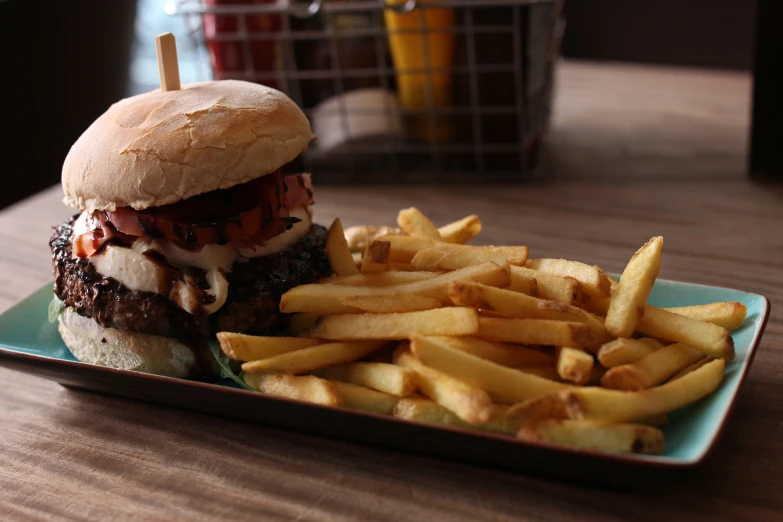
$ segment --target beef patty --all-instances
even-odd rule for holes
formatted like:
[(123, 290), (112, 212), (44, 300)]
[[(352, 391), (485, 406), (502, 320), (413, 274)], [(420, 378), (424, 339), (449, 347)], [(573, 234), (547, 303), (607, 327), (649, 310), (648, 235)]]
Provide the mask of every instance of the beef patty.
[(326, 232), (324, 227), (313, 224), (306, 235), (282, 252), (235, 263), (231, 272), (226, 274), (229, 285), (227, 301), (218, 311), (210, 315), (192, 315), (160, 294), (130, 290), (115, 279), (102, 276), (86, 258), (73, 258), (70, 237), (76, 216), (69, 221), (58, 226), (50, 240), (55, 281), (54, 294), (83, 316), (91, 317), (104, 327), (123, 329), (185, 340), (195, 340), (212, 335), (218, 331), (229, 331), (256, 334), (280, 334), (287, 324), (287, 316), (279, 311), (280, 296), (295, 286), (314, 282), (332, 273), (324, 248)]

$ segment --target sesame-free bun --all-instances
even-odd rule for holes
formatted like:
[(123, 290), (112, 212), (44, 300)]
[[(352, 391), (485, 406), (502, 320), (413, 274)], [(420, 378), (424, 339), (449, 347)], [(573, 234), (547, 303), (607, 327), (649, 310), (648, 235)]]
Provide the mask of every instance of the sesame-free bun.
[(273, 172), (302, 153), (313, 138), (307, 118), (293, 101), (280, 91), (250, 82), (227, 80), (183, 85), (181, 90), (164, 92), (158, 90), (122, 100), (114, 104), (85, 131), (72, 147), (64, 163), (62, 174), (65, 204), (89, 212), (129, 206), (137, 210), (170, 204), (200, 194), (241, 184)]
[(102, 327), (95, 320), (80, 315), (68, 307), (58, 318), (58, 329), (65, 344), (78, 360), (87, 363), (119, 369), (136, 371), (180, 378), (188, 378), (217, 372), (212, 366), (207, 367), (193, 349), (178, 340), (120, 329)]

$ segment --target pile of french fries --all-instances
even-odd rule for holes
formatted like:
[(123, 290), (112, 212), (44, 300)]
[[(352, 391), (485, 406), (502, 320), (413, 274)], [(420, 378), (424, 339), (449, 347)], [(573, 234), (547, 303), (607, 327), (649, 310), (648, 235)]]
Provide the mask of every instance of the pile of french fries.
[(480, 218), (472, 216), (439, 228), (414, 207), (399, 212), (398, 228), (363, 226), (344, 230), (338, 218), (328, 231), (326, 251), (335, 275), (316, 284), (298, 286), (281, 296), (280, 310), (291, 315), (290, 337), (262, 337), (223, 332), (217, 334), (224, 354), (241, 362), (246, 383), (263, 393), (332, 406), (344, 407), (416, 421), (506, 434), (523, 440), (613, 452), (661, 453), (665, 447), (662, 429), (669, 413), (701, 399), (721, 385), (726, 362), (735, 357), (730, 331), (744, 324), (747, 308), (731, 301), (663, 310), (646, 304), (658, 273), (664, 238), (654, 237), (631, 257), (618, 284), (597, 266), (561, 259), (529, 259), (526, 246), (466, 246), (481, 230)]

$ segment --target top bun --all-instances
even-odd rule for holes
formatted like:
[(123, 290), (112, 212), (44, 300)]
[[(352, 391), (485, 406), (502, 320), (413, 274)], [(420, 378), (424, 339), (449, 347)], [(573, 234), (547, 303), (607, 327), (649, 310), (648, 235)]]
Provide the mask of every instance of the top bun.
[(250, 82), (227, 80), (184, 85), (181, 90), (165, 92), (155, 91), (122, 100), (114, 104), (85, 131), (72, 147), (64, 162), (62, 177), (65, 204), (91, 212), (95, 210), (115, 210), (119, 207), (129, 206), (137, 210), (170, 204), (200, 194), (241, 184), (273, 172), (302, 153), (314, 137), (307, 118), (293, 101), (280, 91)]

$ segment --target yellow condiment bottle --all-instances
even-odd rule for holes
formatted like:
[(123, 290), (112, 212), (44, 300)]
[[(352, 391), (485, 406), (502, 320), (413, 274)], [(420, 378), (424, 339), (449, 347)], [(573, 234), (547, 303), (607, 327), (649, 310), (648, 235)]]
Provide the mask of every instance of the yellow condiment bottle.
[[(454, 61), (455, 38), (453, 32), (437, 31), (454, 28), (454, 12), (452, 8), (421, 7), (422, 4), (440, 3), (445, 0), (419, 0), (417, 7), (408, 13), (398, 13), (387, 6), (405, 5), (406, 0), (386, 0), (385, 19), (392, 58), (397, 74), (397, 90), (401, 107), (418, 112), (411, 118), (414, 134), (424, 141), (441, 143), (449, 140), (454, 135), (454, 127), (449, 117), (441, 113), (435, 115), (433, 127), (427, 110), (431, 107), (439, 109), (451, 106), (452, 73), (443, 69), (452, 68)], [(412, 69), (420, 72), (405, 72)], [(428, 69), (438, 70), (433, 72)]]

